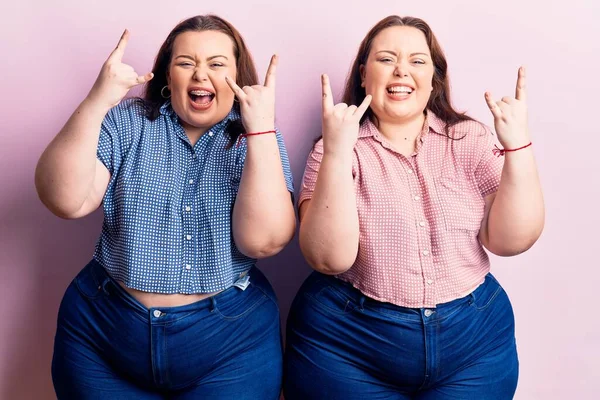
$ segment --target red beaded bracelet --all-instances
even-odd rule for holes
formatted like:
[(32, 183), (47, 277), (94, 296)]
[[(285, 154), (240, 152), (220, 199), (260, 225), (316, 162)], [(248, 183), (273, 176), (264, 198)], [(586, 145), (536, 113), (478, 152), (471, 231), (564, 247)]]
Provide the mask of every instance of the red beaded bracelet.
[(530, 143), (524, 146), (514, 149), (500, 149), (496, 144), (494, 149), (492, 149), (493, 154), (497, 156), (497, 157), (504, 156), (505, 153), (508, 152), (512, 152), (520, 150), (528, 147), (532, 145), (532, 142), (530, 142)]
[(241, 140), (241, 139), (245, 137), (259, 135), (271, 133), (276, 133), (276, 131), (274, 130), (268, 130), (270, 131), (259, 132), (247, 133), (241, 134), (238, 138), (238, 139), (236, 147), (239, 147)]

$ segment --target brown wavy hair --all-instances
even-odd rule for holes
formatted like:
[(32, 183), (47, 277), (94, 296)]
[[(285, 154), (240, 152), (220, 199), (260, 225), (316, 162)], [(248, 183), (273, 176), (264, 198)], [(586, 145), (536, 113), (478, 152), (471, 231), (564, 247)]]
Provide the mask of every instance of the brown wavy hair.
[[(366, 96), (365, 90), (361, 85), (361, 79), (360, 66), (366, 64), (375, 37), (384, 29), (397, 26), (406, 26), (415, 28), (424, 33), (434, 65), (434, 72), (432, 84), (433, 89), (427, 105), (428, 109), (445, 122), (445, 133), (448, 138), (455, 139), (449, 135), (449, 129), (454, 125), (463, 121), (472, 121), (472, 118), (455, 110), (450, 102), (450, 85), (447, 73), (448, 66), (444, 53), (437, 39), (428, 24), (421, 19), (409, 16), (403, 17), (391, 15), (378, 22), (367, 34), (359, 46), (358, 52), (347, 77), (345, 89), (342, 101), (347, 104), (360, 105)], [(370, 108), (362, 116), (361, 123), (368, 117), (377, 124), (376, 117)]]
[[(147, 118), (152, 121), (158, 118), (160, 108), (168, 101), (161, 94), (162, 88), (167, 85), (167, 78), (175, 41), (178, 35), (190, 31), (215, 31), (224, 33), (232, 39), (237, 71), (236, 83), (241, 87), (254, 85), (258, 84), (258, 77), (252, 57), (240, 33), (228, 22), (222, 18), (214, 15), (199, 15), (187, 19), (179, 23), (169, 34), (157, 54), (152, 71), (155, 77), (145, 85), (142, 97), (138, 99), (141, 103)], [(230, 122), (226, 130), (230, 137), (230, 143), (235, 143), (239, 135), (245, 132), (241, 120)], [(239, 103), (234, 102), (233, 108), (240, 112)]]

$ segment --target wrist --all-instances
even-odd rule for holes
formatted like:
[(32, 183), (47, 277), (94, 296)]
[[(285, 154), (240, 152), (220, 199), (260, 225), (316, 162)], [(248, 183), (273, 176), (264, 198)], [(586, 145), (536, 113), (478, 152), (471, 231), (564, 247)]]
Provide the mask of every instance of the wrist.
[(328, 141), (323, 140), (323, 154), (329, 154), (335, 157), (343, 156), (347, 156), (352, 154), (354, 149), (354, 143), (339, 143), (333, 144), (328, 142)]
[(102, 99), (102, 94), (98, 93), (92, 89), (83, 101), (82, 104), (87, 108), (93, 109), (95, 111), (99, 112), (103, 112), (105, 115), (109, 110), (117, 104), (110, 104)]
[(504, 155), (508, 153), (511, 153), (521, 151), (527, 149), (532, 146), (532, 142), (531, 141), (526, 144), (516, 147), (508, 147), (500, 148), (496, 145), (494, 149), (492, 149), (493, 154), (499, 157)]
[(273, 120), (268, 120), (264, 121), (258, 121), (255, 123), (244, 124), (247, 133), (263, 132), (268, 131), (275, 130), (275, 125)]
[(508, 149), (518, 148), (526, 145), (531, 142), (530, 136), (527, 131), (525, 134), (513, 135), (503, 138), (498, 134), (498, 139), (500, 143), (503, 148)]
[(275, 128), (271, 126), (272, 127), (258, 127), (250, 129), (247, 129), (245, 134), (249, 136), (256, 136), (253, 134), (259, 134), (263, 132), (272, 133), (276, 132)]
[(100, 101), (98, 98), (88, 95), (82, 102), (80, 106), (81, 107), (92, 112), (96, 114), (102, 114), (103, 116), (107, 114), (113, 106), (109, 105), (105, 102)]
[(353, 148), (341, 148), (329, 149), (324, 145), (323, 152), (323, 158), (325, 158), (340, 162), (347, 162), (352, 160), (353, 156)]
[[(269, 130), (259, 131), (249, 131), (240, 135), (238, 138), (236, 147), (239, 147), (243, 139), (246, 139), (247, 141), (260, 140), (259, 137), (269, 137), (276, 134), (276, 130), (274, 129), (267, 129)], [(257, 138), (255, 139), (249, 139), (251, 138)], [(264, 140), (266, 139), (261, 139)]]

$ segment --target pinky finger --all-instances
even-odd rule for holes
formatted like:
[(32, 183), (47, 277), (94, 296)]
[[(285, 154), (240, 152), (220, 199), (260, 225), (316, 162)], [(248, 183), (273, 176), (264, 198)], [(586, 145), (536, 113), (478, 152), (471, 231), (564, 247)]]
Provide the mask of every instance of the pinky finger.
[(151, 72), (150, 72), (145, 75), (141, 76), (138, 76), (136, 79), (136, 83), (139, 84), (143, 84), (151, 80), (154, 76), (155, 75)]

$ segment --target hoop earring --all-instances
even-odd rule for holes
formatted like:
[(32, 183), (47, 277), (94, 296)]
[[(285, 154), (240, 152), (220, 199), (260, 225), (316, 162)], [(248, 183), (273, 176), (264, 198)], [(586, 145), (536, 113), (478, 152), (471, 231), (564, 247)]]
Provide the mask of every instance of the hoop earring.
[(171, 96), (170, 92), (168, 96), (167, 97), (164, 93), (165, 88), (166, 89), (169, 90), (168, 86), (166, 85), (161, 89), (160, 93), (163, 98), (167, 99), (171, 97)]

